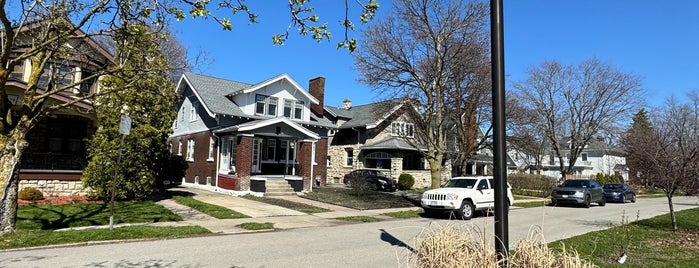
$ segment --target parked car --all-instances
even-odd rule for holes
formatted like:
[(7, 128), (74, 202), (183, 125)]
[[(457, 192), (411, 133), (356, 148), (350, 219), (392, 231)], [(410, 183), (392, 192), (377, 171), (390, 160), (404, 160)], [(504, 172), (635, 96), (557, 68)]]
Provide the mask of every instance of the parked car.
[(606, 200), (602, 186), (598, 181), (590, 179), (571, 179), (565, 181), (554, 189), (551, 194), (552, 205), (556, 205), (562, 203), (580, 204), (589, 209), (591, 203), (597, 203), (601, 206), (606, 206)]
[(397, 187), (397, 182), (381, 171), (380, 170), (366, 169), (358, 169), (349, 173), (344, 176), (344, 180), (345, 185), (352, 187), (354, 183), (358, 180), (362, 180), (367, 183), (372, 190), (396, 191)]
[[(454, 212), (457, 218), (466, 220), (472, 218), (475, 211), (481, 210), (481, 211), (494, 208), (494, 188), (495, 184), (492, 176), (482, 176), (480, 177), (455, 177), (448, 180), (441, 188), (437, 189), (429, 190), (423, 193), (421, 199), (421, 205), (427, 214), (439, 212)], [(514, 201), (510, 186), (508, 183), (507, 192), (508, 205), (506, 206), (507, 210)]]
[(609, 183), (603, 185), (603, 190), (605, 195), (606, 201), (611, 202), (617, 202), (626, 203), (627, 200), (633, 203), (636, 202), (636, 191), (631, 187), (627, 184), (623, 183)]

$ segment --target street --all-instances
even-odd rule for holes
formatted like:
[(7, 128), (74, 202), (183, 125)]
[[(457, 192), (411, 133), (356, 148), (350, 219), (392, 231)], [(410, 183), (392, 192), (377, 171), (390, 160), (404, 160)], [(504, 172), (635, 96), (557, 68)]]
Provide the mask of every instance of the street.
[[(468, 221), (451, 221), (445, 218), (441, 219), (422, 218), (324, 227), (292, 229), (283, 231), (211, 236), (181, 239), (96, 244), (87, 246), (65, 247), (0, 252), (0, 267), (285, 267), (401, 267), (405, 265), (409, 250), (414, 244), (414, 238), (425, 228), (438, 224), (463, 224), (485, 232), (489, 236), (493, 236), (493, 217), (480, 216)], [(642, 198), (636, 203), (609, 203), (604, 207), (594, 206), (590, 208), (566, 207), (512, 208), (509, 215), (509, 241), (512, 249), (518, 240), (526, 239), (531, 230), (538, 229), (543, 230), (543, 237), (549, 242), (621, 224), (623, 215), (631, 221), (648, 218), (669, 212), (665, 198)], [(699, 206), (697, 197), (674, 197), (676, 211)]]

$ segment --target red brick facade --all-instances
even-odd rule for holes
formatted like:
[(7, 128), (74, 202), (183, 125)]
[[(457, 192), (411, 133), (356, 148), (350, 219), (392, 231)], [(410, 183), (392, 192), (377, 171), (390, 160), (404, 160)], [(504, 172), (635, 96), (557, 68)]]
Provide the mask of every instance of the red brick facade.
[[(170, 139), (173, 154), (178, 154), (179, 142), (182, 142), (182, 149), (181, 153), (189, 165), (185, 175), (184, 181), (188, 183), (193, 183), (201, 185), (205, 185), (209, 184), (216, 187), (216, 163), (215, 159), (217, 155), (217, 150), (216, 143), (214, 143), (213, 153), (214, 157), (213, 159), (209, 158), (210, 132), (207, 131), (174, 137)], [(187, 159), (188, 151), (188, 144), (192, 139), (194, 142), (194, 148), (193, 161)]]

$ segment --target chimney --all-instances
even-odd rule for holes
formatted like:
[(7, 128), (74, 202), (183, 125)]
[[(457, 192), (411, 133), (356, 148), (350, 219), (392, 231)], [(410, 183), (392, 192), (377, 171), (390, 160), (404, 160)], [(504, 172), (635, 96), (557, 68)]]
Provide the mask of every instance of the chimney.
[(325, 77), (317, 77), (309, 80), (309, 93), (318, 100), (318, 104), (311, 104), (311, 110), (319, 116), (322, 117), (324, 113), (323, 111), (324, 105), (324, 99)]
[(343, 107), (341, 108), (348, 110), (352, 107), (352, 103), (350, 99), (349, 100), (348, 98), (343, 101)]

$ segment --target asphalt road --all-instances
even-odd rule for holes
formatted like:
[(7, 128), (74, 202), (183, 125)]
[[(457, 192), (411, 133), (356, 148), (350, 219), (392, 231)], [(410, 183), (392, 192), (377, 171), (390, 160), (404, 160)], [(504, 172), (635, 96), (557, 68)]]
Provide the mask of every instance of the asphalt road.
[[(404, 267), (415, 238), (425, 229), (447, 224), (460, 224), (482, 234), (493, 237), (493, 217), (480, 216), (469, 221), (451, 221), (447, 219), (431, 219), (425, 218), (325, 227), (295, 229), (273, 232), (221, 235), (182, 239), (112, 243), (73, 247), (59, 247), (29, 250), (21, 250), (0, 252), (0, 267), (281, 267), (285, 268), (300, 267)], [(528, 237), (532, 230), (541, 230), (545, 241), (553, 241), (620, 224), (625, 216), (631, 221), (666, 214), (669, 210), (665, 198), (647, 198), (626, 204), (608, 203), (605, 207), (593, 206), (589, 209), (577, 207), (545, 207), (522, 209), (511, 209), (508, 217), (510, 249), (519, 241)], [(677, 211), (699, 206), (699, 199), (695, 197), (675, 197), (674, 204)]]

